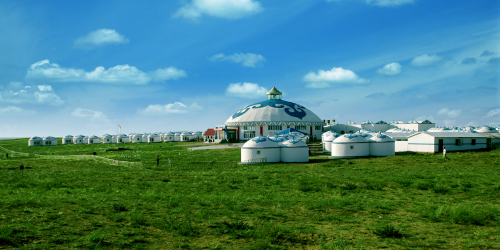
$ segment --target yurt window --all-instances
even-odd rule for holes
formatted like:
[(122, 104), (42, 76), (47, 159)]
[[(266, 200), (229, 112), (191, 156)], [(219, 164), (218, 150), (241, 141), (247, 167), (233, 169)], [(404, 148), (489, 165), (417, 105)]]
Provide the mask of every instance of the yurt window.
[(315, 126), (315, 130), (322, 130), (322, 126)]
[(282, 130), (282, 125), (269, 125), (268, 128), (268, 130)]
[(251, 139), (249, 138), (254, 138), (255, 136), (255, 131), (244, 131), (244, 138)]
[(457, 146), (462, 146), (463, 144), (463, 140), (461, 139), (456, 139), (455, 144)]
[(259, 151), (258, 149), (257, 154), (260, 154), (260, 150)]
[(109, 139), (106, 140), (109, 141)]
[(471, 145), (476, 145), (476, 139), (471, 139)]
[(122, 142), (122, 139), (120, 139), (119, 142)]
[(345, 134), (345, 131), (341, 131), (340, 135), (341, 133), (342, 135)]
[(243, 130), (255, 130), (256, 129), (255, 126), (245, 126), (244, 125)]
[(306, 125), (297, 125), (296, 124), (295, 129), (300, 130), (306, 130)]
[(351, 144), (350, 149), (353, 149), (355, 147), (352, 145)]

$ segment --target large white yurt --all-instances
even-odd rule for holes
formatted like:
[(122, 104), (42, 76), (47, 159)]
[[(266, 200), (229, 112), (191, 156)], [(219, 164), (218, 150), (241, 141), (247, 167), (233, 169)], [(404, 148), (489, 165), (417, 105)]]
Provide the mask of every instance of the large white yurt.
[(125, 134), (121, 134), (117, 136), (117, 143), (128, 143), (129, 141), (129, 139), (127, 135)]
[(102, 143), (106, 144), (111, 143), (112, 143), (112, 136), (108, 134), (106, 134), (101, 137)]
[(69, 135), (65, 136), (62, 139), (62, 144), (73, 144), (73, 136)]
[(370, 156), (384, 156), (395, 155), (395, 141), (390, 137), (386, 135), (379, 133), (369, 139), (369, 150)]
[(76, 144), (84, 144), (84, 140), (85, 136), (81, 135), (77, 135), (79, 136), (74, 136), (73, 139), (73, 143)]
[(165, 142), (169, 142), (174, 141), (174, 135), (176, 135), (172, 132), (169, 132), (164, 135), (164, 140)]
[(100, 142), (100, 138), (95, 135), (91, 135), (93, 136), (90, 136), (88, 140), (89, 140), (89, 144), (99, 144)]
[(267, 100), (255, 103), (247, 106), (234, 113), (225, 123), (228, 141), (239, 140), (245, 141), (259, 135), (264, 136), (273, 136), (277, 133), (288, 128), (294, 128), (304, 133), (307, 133), (312, 138), (321, 136), (323, 128), (326, 123), (322, 121), (319, 117), (310, 110), (299, 104), (282, 100), (282, 93), (273, 87), (267, 94)]
[(287, 140), (280, 144), (281, 149), (280, 150), (280, 154), (281, 162), (308, 162), (309, 160), (309, 146), (303, 140), (299, 140), (294, 139), (290, 140)]
[(276, 142), (268, 138), (263, 136), (259, 136), (249, 140), (242, 146), (241, 151), (241, 163), (249, 163), (272, 162), (279, 162), (281, 154), (280, 145)]
[(366, 137), (360, 136), (353, 134), (344, 135), (339, 137), (332, 142), (331, 148), (332, 152), (331, 157), (346, 158), (362, 157), (369, 156), (369, 142)]
[(44, 140), (40, 137), (36, 136), (32, 137), (28, 140), (28, 146), (41, 146), (43, 141)]
[(155, 134), (149, 134), (148, 137), (148, 141), (146, 142), (150, 143), (161, 142), (161, 138), (159, 134), (153, 133)]
[(47, 136), (42, 139), (42, 145), (46, 146), (57, 145), (57, 139), (54, 137), (50, 136)]
[(331, 144), (334, 140), (340, 136), (341, 135), (335, 132), (327, 132), (324, 134), (328, 133), (323, 139), (322, 137), (323, 145), (323, 152), (331, 152)]
[(174, 137), (174, 141), (180, 141), (181, 139), (181, 133), (179, 132), (175, 132)]
[(141, 134), (134, 134), (132, 137), (131, 142), (134, 143), (140, 143), (144, 141), (142, 141), (143, 135)]

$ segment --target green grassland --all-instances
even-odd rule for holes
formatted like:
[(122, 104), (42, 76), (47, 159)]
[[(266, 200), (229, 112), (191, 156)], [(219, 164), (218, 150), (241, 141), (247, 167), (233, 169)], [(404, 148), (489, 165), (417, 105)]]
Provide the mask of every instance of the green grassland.
[[(390, 157), (350, 159), (329, 159), (325, 156), (312, 156), (309, 163), (293, 164), (239, 164), (240, 149), (204, 150), (190, 151), (179, 143), (133, 144), (62, 145), (43, 147), (27, 147), (27, 139), (0, 140), (0, 180), (0, 248), (43, 249), (73, 248), (80, 249), (286, 249), (500, 249), (500, 150), (449, 153), (450, 161), (442, 162), (441, 155), (425, 154), (400, 154)], [(74, 159), (54, 159), (50, 155), (92, 155), (94, 151), (99, 156), (122, 161), (142, 163), (127, 167), (108, 164), (88, 158)], [(104, 152), (113, 147), (126, 147), (134, 150)], [(12, 155), (5, 157), (6, 150), (25, 153)], [(158, 167), (155, 159), (158, 155), (161, 159)]]

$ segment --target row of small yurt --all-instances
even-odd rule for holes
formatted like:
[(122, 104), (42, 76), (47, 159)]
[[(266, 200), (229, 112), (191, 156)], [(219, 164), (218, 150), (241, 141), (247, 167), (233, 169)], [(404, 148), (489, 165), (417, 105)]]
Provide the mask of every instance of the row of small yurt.
[(32, 137), (28, 140), (28, 146), (46, 146), (57, 145), (57, 139), (51, 136), (47, 136), (43, 138), (36, 136)]
[(244, 163), (277, 162), (309, 162), (309, 146), (302, 140), (298, 140), (294, 139), (288, 140), (281, 139), (277, 140), (263, 136), (259, 136), (247, 141), (241, 148), (241, 162)]
[(339, 158), (350, 158), (372, 156), (384, 156), (395, 155), (395, 141), (388, 136), (380, 133), (372, 137), (368, 134), (360, 133), (354, 134), (344, 135), (337, 138), (331, 142), (331, 156)]

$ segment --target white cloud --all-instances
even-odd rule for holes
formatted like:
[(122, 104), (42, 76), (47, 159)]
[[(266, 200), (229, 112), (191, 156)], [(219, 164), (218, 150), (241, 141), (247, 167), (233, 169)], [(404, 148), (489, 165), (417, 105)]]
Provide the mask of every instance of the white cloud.
[(337, 68), (335, 67), (328, 71), (320, 70), (316, 73), (312, 72), (307, 73), (303, 78), (304, 81), (309, 82), (305, 87), (314, 88), (324, 88), (329, 86), (328, 82), (333, 83), (356, 83), (354, 84), (363, 83), (367, 83), (368, 81), (362, 78), (361, 78), (352, 71), (339, 67)]
[(53, 88), (49, 85), (39, 85), (25, 86), (21, 83), (19, 86), (19, 82), (15, 82), (15, 84), (10, 84), (11, 88), (1, 91), (0, 92), (0, 103), (4, 103), (19, 104), (23, 103), (28, 104), (39, 104), (60, 105), (64, 103), (59, 96), (55, 94)]
[(24, 109), (14, 106), (9, 106), (5, 108), (0, 108), (0, 114), (5, 115), (34, 115), (36, 112), (33, 110), (28, 110)]
[(79, 37), (75, 42), (76, 47), (88, 49), (92, 49), (96, 47), (105, 45), (110, 44), (124, 44), (130, 41), (122, 35), (117, 32), (113, 29), (99, 29), (91, 32), (85, 36)]
[(413, 0), (366, 0), (366, 3), (371, 4), (373, 4), (379, 6), (396, 6), (404, 4), (412, 3), (415, 1)]
[(232, 55), (226, 56), (224, 54), (220, 53), (220, 54), (213, 55), (210, 59), (212, 61), (232, 61), (236, 63), (242, 63), (243, 66), (247, 67), (251, 67), (262, 66), (262, 62), (265, 62), (266, 60), (264, 56), (257, 54), (249, 53), (245, 54), (241, 53), (236, 53)]
[(161, 69), (148, 73), (142, 71), (133, 66), (129, 66), (128, 64), (112, 67), (106, 70), (105, 68), (101, 66), (97, 67), (94, 71), (86, 72), (82, 69), (64, 68), (55, 63), (52, 63), (48, 60), (42, 60), (31, 65), (27, 73), (26, 78), (36, 80), (47, 80), (59, 82), (91, 82), (113, 84), (136, 84), (140, 85), (149, 83), (153, 78), (156, 81), (161, 81), (171, 79), (176, 79), (187, 76), (185, 71), (172, 67)]
[(442, 60), (442, 58), (434, 54), (433, 55), (423, 54), (425, 55), (418, 56), (414, 58), (411, 62), (411, 64), (415, 67), (425, 66), (429, 65), (434, 64)]
[(170, 68), (158, 69), (150, 73), (152, 74), (154, 80), (158, 82), (173, 79), (175, 80), (183, 77), (187, 77), (186, 71), (178, 69), (175, 67), (168, 67)]
[(77, 108), (72, 112), (72, 116), (78, 117), (97, 118), (101, 118), (106, 119), (106, 117), (102, 112), (90, 110), (89, 109)]
[(401, 73), (402, 66), (398, 63), (397, 62), (393, 62), (386, 65), (384, 67), (377, 70), (377, 73), (386, 75), (391, 76), (397, 75)]
[(267, 90), (263, 87), (262, 87), (255, 83), (244, 82), (242, 83), (230, 83), (226, 90), (226, 95), (229, 96), (233, 96), (243, 98), (251, 99), (258, 98), (262, 98), (266, 96)]
[(487, 113), (486, 117), (492, 117), (496, 115), (500, 114), (500, 109), (493, 109), (495, 110), (491, 110)]
[(158, 104), (154, 105), (150, 105), (144, 109), (140, 109), (139, 108), (138, 113), (144, 115), (160, 115), (171, 114), (188, 113), (193, 111), (202, 110), (204, 109), (200, 104), (194, 103), (189, 106), (186, 105), (180, 102), (174, 102), (174, 103), (163, 105)]
[(175, 12), (172, 17), (182, 17), (188, 19), (196, 20), (203, 15), (207, 15), (216, 17), (220, 18), (233, 19), (237, 19), (252, 15), (264, 11), (260, 3), (256, 1), (252, 0), (194, 0), (190, 3), (186, 4)]
[(455, 118), (459, 116), (462, 111), (463, 110), (458, 109), (454, 110), (451, 110), (447, 108), (443, 108), (437, 112), (437, 115), (441, 116), (445, 116), (449, 118)]

